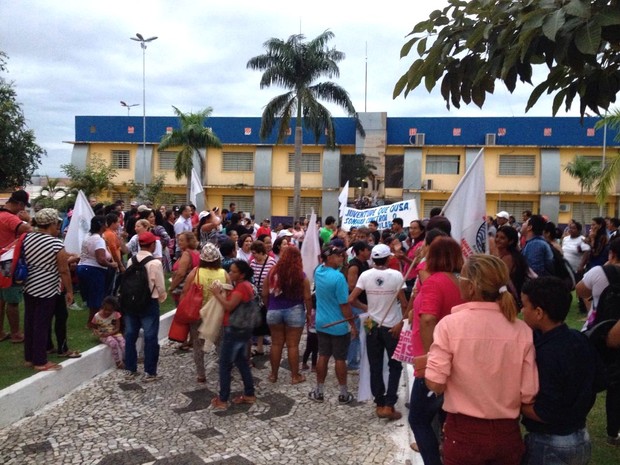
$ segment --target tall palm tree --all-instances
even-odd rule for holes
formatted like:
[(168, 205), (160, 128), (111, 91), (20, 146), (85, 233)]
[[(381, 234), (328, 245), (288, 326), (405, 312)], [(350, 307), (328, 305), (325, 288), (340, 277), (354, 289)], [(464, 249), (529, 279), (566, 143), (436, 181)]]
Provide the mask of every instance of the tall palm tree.
[[(620, 173), (620, 156), (618, 156), (605, 160), (605, 166), (595, 188), (597, 203), (600, 205), (604, 205), (610, 192), (611, 188), (617, 180)], [(620, 143), (620, 109), (617, 108), (606, 114), (602, 119), (598, 121), (595, 127), (598, 129), (604, 128), (616, 129), (617, 133), (614, 140)]]
[(586, 157), (580, 156), (576, 156), (574, 160), (568, 163), (564, 168), (564, 170), (568, 175), (577, 180), (580, 187), (581, 209), (581, 222), (584, 223), (584, 191), (591, 191), (601, 174), (601, 167), (599, 162), (590, 160)]
[(348, 115), (356, 118), (358, 129), (363, 136), (364, 131), (359, 121), (354, 107), (347, 92), (341, 87), (331, 81), (314, 83), (320, 77), (337, 78), (339, 74), (338, 62), (345, 58), (344, 53), (328, 47), (327, 43), (335, 36), (331, 31), (327, 30), (307, 43), (303, 34), (292, 35), (285, 41), (276, 38), (272, 38), (263, 43), (266, 53), (252, 58), (247, 63), (247, 68), (263, 71), (260, 83), (260, 89), (276, 85), (290, 90), (272, 99), (263, 110), (260, 134), (261, 139), (267, 139), (272, 133), (275, 126), (279, 124), (277, 143), (282, 143), (287, 136), (292, 117), (295, 117), (294, 191), (293, 208), (295, 219), (300, 217), (301, 183), (301, 163), (303, 140), (302, 126), (313, 132), (316, 143), (324, 132), (328, 147), (335, 147), (335, 133), (331, 113), (318, 100), (336, 104), (344, 109)]
[(190, 188), (191, 184), (191, 172), (194, 167), (193, 156), (197, 155), (200, 164), (198, 174), (202, 184), (204, 178), (205, 160), (199, 149), (216, 148), (221, 148), (222, 144), (217, 135), (209, 128), (204, 125), (206, 121), (213, 111), (210, 106), (196, 113), (183, 113), (177, 107), (172, 106), (180, 121), (180, 128), (176, 129), (162, 137), (159, 146), (158, 151), (162, 151), (172, 147), (180, 147), (175, 160), (175, 176), (177, 180), (184, 176), (187, 178), (187, 198), (189, 203)]

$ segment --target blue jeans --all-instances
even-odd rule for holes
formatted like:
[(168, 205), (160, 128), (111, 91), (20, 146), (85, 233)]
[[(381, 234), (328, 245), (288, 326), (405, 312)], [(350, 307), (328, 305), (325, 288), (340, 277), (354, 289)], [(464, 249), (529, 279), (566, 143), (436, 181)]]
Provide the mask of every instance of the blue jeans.
[(254, 396), (254, 388), (253, 379), (247, 356), (247, 346), (251, 337), (251, 332), (245, 335), (241, 335), (233, 332), (230, 327), (224, 327), (222, 339), (220, 346), (219, 374), (220, 390), (219, 396), (220, 400), (227, 402), (230, 396), (231, 372), (234, 364), (240, 371), (244, 387), (244, 396)]
[(574, 433), (564, 436), (536, 433), (528, 433), (525, 437), (526, 453), (521, 465), (584, 465), (589, 462), (591, 455), (591, 442), (587, 431), (585, 428)]
[[(358, 335), (350, 341), (347, 359), (347, 368), (356, 370), (360, 368), (360, 340)], [(359, 318), (355, 318), (354, 322), (359, 335), (361, 328), (361, 324)], [(351, 307), (353, 315), (359, 315), (363, 313), (363, 311), (357, 308)]]
[(139, 315), (124, 313), (125, 327), (125, 336), (126, 342), (125, 365), (127, 370), (133, 372), (137, 372), (137, 356), (136, 343), (139, 335), (140, 327), (144, 332), (144, 367), (145, 373), (152, 375), (156, 375), (160, 349), (158, 337), (160, 317), (159, 312), (159, 303), (157, 299), (151, 299), (146, 311)]
[[(368, 333), (366, 338), (367, 352), (370, 368), (370, 381), (371, 389), (376, 405), (380, 407), (387, 406), (394, 406), (398, 399), (397, 391), (402, 371), (402, 363), (391, 358), (398, 342), (389, 332), (389, 328), (382, 326), (377, 326)], [(387, 391), (384, 382), (383, 375), (384, 357), (386, 351), (389, 359), (388, 366), (389, 370)]]
[(439, 452), (439, 441), (432, 424), (435, 417), (440, 411), (443, 404), (443, 396), (437, 396), (428, 389), (423, 378), (415, 378), (410, 398), (410, 408), (408, 418), (409, 424), (414, 434), (416, 442), (425, 465), (441, 465), (442, 463)]

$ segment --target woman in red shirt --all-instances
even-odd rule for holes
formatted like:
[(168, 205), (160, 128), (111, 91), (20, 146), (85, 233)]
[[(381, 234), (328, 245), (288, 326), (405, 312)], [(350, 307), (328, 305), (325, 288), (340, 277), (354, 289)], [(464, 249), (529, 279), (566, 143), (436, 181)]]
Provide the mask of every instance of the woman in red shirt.
[(220, 284), (215, 283), (211, 288), (213, 295), (222, 305), (225, 311), (223, 322), (223, 333), (220, 346), (219, 375), (220, 392), (218, 397), (214, 397), (211, 402), (211, 406), (217, 410), (227, 410), (230, 395), (231, 375), (233, 364), (239, 369), (244, 387), (244, 393), (231, 401), (236, 404), (253, 404), (256, 400), (253, 379), (249, 362), (246, 356), (246, 350), (252, 335), (251, 331), (241, 333), (232, 329), (229, 324), (230, 314), (242, 303), (248, 302), (255, 297), (254, 288), (250, 281), (253, 275), (253, 271), (249, 264), (242, 260), (234, 260), (230, 267), (229, 274), (231, 280), (234, 284), (234, 288), (228, 296), (225, 295)]

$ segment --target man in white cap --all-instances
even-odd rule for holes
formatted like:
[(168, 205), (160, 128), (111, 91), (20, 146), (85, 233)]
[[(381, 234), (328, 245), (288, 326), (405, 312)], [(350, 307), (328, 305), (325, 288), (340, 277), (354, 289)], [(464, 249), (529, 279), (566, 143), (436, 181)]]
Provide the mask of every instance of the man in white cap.
[[(404, 292), (406, 287), (401, 272), (386, 267), (391, 254), (389, 246), (380, 243), (372, 248), (371, 256), (374, 263), (374, 267), (362, 273), (358, 279), (356, 286), (349, 297), (348, 302), (368, 312), (369, 316), (364, 325), (367, 332), (366, 342), (367, 354), (370, 367), (370, 377), (371, 389), (376, 406), (376, 413), (379, 418), (385, 418), (389, 420), (399, 420), (403, 415), (393, 407), (398, 399), (398, 390), (402, 369), (402, 363), (391, 358), (395, 350), (406, 313), (407, 303)], [(383, 367), (385, 352), (387, 352), (389, 373), (387, 389), (384, 383), (383, 376)], [(367, 298), (368, 305), (359, 302), (358, 297), (365, 290)]]
[(508, 212), (504, 211), (500, 211), (500, 212), (496, 214), (496, 220), (498, 228), (508, 223), (510, 219), (510, 215)]

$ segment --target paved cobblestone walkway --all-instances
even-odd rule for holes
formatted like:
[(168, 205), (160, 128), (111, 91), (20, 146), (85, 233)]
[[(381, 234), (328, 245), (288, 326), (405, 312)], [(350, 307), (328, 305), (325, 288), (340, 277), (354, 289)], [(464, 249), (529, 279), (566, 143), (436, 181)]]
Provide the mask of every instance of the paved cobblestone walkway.
[[(338, 405), (338, 391), (332, 365), (327, 379), (324, 404), (317, 404), (306, 397), (315, 382), (315, 375), (307, 373), (307, 382), (292, 386), (286, 364), (280, 369), (279, 380), (275, 385), (267, 381), (269, 371), (267, 357), (258, 357), (254, 371), (258, 402), (253, 405), (233, 406), (223, 413), (209, 409), (209, 401), (218, 393), (216, 356), (208, 356), (207, 384), (196, 384), (192, 354), (178, 351), (172, 346), (162, 345), (159, 371), (163, 378), (155, 382), (127, 381), (122, 371), (113, 371), (97, 378), (36, 415), (0, 430), (0, 463), (6, 465), (47, 464), (139, 465), (272, 464), (406, 464), (408, 455), (406, 409), (400, 403), (404, 416), (401, 421), (389, 422), (375, 417), (373, 402)], [(233, 369), (233, 395), (242, 393), (238, 371)], [(357, 376), (349, 376), (350, 390), (357, 392)]]

